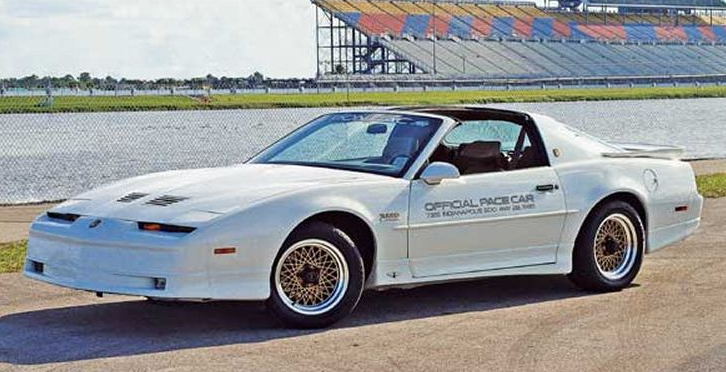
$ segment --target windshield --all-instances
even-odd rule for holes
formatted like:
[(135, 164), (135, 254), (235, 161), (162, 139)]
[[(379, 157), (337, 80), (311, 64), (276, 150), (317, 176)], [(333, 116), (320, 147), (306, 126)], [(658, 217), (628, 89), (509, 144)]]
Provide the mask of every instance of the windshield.
[(388, 113), (337, 113), (323, 116), (303, 126), (252, 159), (250, 163), (287, 164), (314, 166), (367, 172), (400, 177), (404, 174), (438, 129), (442, 121), (438, 119), (412, 115)]

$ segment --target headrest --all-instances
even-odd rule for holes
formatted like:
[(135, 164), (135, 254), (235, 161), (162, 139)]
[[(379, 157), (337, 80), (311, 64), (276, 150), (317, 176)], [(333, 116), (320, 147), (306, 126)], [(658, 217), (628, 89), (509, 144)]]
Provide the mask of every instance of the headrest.
[(408, 137), (390, 137), (388, 142), (383, 152), (383, 156), (387, 158), (392, 158), (396, 157), (401, 156), (411, 157), (418, 149), (418, 140), (414, 138)]
[(477, 141), (472, 143), (461, 144), (459, 150), (459, 157), (481, 159), (496, 158), (501, 156), (501, 142), (495, 141)]

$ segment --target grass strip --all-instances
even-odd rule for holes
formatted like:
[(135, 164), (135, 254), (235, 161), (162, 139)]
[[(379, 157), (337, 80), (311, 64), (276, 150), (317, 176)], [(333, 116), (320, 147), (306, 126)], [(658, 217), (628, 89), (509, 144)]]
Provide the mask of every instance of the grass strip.
[(94, 112), (129, 111), (188, 110), (224, 109), (256, 109), (310, 107), (429, 105), (507, 103), (520, 102), (550, 102), (583, 101), (666, 99), (701, 98), (726, 97), (726, 86), (708, 86), (706, 87), (656, 87), (622, 88), (558, 89), (502, 91), (439, 91), (417, 92), (351, 92), (349, 96), (344, 92), (329, 93), (212, 95), (208, 97), (170, 96), (95, 96), (91, 97), (69, 96), (54, 97), (52, 106), (43, 106), (44, 97), (0, 97), (0, 114), (17, 113)]
[(17, 272), (21, 270), (24, 263), (27, 245), (27, 241), (18, 241), (20, 242), (4, 243), (0, 243), (0, 273), (6, 273)]
[(704, 197), (709, 198), (717, 198), (726, 197), (726, 173), (721, 173), (717, 174), (697, 176), (697, 183), (699, 191)]

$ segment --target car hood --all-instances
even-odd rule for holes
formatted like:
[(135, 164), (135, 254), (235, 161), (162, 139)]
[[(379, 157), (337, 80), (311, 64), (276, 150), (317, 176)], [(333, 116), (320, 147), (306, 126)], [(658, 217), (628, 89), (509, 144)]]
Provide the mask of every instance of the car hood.
[[(112, 218), (145, 222), (197, 224), (265, 199), (278, 195), (309, 188), (339, 183), (364, 182), (389, 178), (385, 176), (324, 168), (289, 165), (245, 164), (231, 167), (187, 170), (156, 173), (120, 181), (80, 195), (58, 206), (54, 211), (88, 216)], [(135, 199), (133, 194), (146, 196)]]

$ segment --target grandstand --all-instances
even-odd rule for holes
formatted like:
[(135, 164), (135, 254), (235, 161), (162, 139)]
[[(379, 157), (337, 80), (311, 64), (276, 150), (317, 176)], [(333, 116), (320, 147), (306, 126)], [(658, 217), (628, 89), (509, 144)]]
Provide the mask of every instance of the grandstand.
[(552, 79), (676, 79), (686, 77), (726, 80), (726, 0), (590, 0), (583, 5), (577, 0), (562, 1), (557, 7), (540, 7), (528, 2), (485, 2), (474, 0), (391, 0), (311, 0), (318, 10), (318, 81), (335, 81), (343, 78), (369, 81), (388, 80), (465, 79), (523, 81), (536, 81)]

